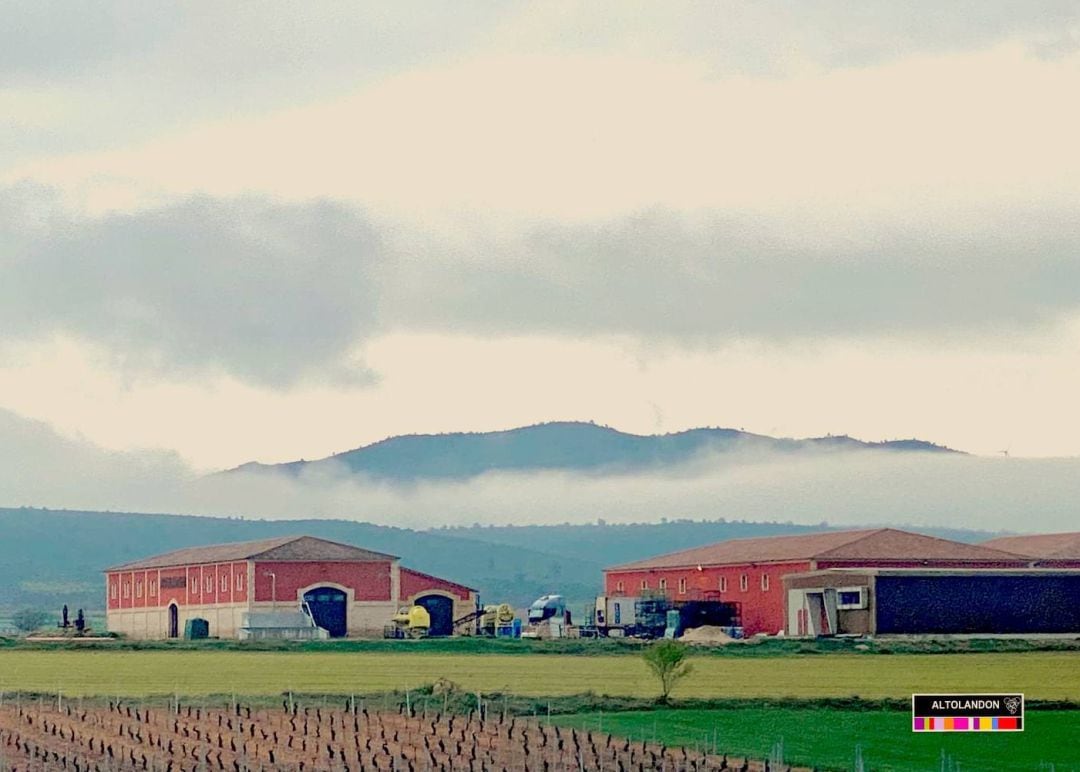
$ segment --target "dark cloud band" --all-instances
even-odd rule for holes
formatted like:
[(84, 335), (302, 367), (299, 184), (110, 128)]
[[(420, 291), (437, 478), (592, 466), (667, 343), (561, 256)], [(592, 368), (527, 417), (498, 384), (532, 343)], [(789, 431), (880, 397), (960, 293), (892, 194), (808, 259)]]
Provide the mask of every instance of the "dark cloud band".
[(1024, 330), (1080, 310), (1080, 222), (1062, 212), (1012, 212), (992, 226), (955, 224), (946, 230), (868, 226), (852, 237), (800, 240), (780, 222), (726, 214), (692, 222), (665, 210), (588, 225), (534, 224), (511, 236), (482, 237), (450, 251), (434, 234), (391, 227), (352, 207), (330, 202), (284, 204), (257, 198), (228, 199), (196, 198), (153, 210), (86, 220), (67, 215), (42, 190), (22, 187), (0, 192), (1, 247), (0, 321), (7, 341), (63, 333), (107, 347), (130, 368), (227, 373), (251, 382), (281, 387), (303, 379), (370, 378), (352, 359), (368, 338), (383, 332), (448, 332), (474, 335), (543, 334), (579, 338), (613, 333), (692, 347), (744, 339), (984, 334), (991, 330)]

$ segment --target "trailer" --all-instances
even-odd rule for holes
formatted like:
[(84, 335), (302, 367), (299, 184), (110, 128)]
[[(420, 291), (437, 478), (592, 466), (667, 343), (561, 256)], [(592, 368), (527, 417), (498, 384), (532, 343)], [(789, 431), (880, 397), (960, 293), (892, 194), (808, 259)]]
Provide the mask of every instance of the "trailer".
[(649, 594), (640, 596), (597, 596), (593, 620), (599, 635), (606, 637), (629, 637), (646, 638), (677, 637), (687, 630), (706, 625), (720, 627), (734, 638), (742, 637), (741, 604), (733, 601), (725, 601), (713, 598), (694, 598), (674, 600), (663, 594)]

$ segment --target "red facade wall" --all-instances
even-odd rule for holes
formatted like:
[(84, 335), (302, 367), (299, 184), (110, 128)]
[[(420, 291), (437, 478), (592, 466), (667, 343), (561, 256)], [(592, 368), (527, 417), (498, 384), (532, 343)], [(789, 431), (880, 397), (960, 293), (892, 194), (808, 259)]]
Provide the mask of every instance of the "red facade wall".
[(131, 571), (109, 572), (107, 576), (107, 609), (130, 609), (164, 607), (175, 601), (179, 605), (204, 605), (246, 602), (248, 595), (247, 562), (229, 563)]
[[(696, 568), (675, 568), (632, 570), (610, 570), (605, 572), (605, 593), (610, 596), (621, 595), (633, 597), (641, 594), (644, 588), (655, 593), (661, 589), (661, 580), (666, 580), (665, 594), (672, 599), (714, 599), (741, 603), (742, 623), (747, 636), (761, 632), (774, 634), (784, 627), (784, 599), (782, 576), (810, 570), (810, 561), (786, 563), (705, 566), (700, 571)], [(685, 580), (685, 592), (680, 592), (680, 580)], [(742, 588), (742, 577), (746, 576), (746, 590)], [(762, 576), (767, 577), (767, 589), (763, 585)], [(644, 581), (648, 587), (642, 587)]]
[[(260, 562), (255, 563), (255, 602), (296, 600), (300, 589), (321, 583), (332, 583), (353, 589), (355, 601), (391, 601), (391, 561), (349, 562)], [(267, 573), (274, 573), (274, 579)]]
[(461, 600), (469, 600), (471, 591), (468, 587), (441, 579), (406, 568), (400, 568), (400, 594), (402, 600), (409, 599), (420, 593), (436, 590), (440, 590), (454, 595)]

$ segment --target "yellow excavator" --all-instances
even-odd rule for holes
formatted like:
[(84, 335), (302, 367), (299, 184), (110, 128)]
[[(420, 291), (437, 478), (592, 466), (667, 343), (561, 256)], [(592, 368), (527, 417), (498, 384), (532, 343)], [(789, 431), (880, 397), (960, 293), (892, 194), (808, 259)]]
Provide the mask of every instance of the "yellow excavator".
[(430, 615), (427, 609), (419, 605), (414, 605), (410, 607), (402, 607), (392, 618), (392, 624), (384, 628), (384, 637), (400, 639), (409, 638), (422, 638), (428, 636), (430, 628)]

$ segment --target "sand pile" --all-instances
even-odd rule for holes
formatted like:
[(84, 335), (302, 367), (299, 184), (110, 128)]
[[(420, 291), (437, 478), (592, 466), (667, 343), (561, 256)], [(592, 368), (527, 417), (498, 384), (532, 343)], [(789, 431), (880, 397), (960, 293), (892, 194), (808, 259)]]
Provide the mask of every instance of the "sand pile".
[(682, 635), (680, 640), (689, 643), (698, 643), (722, 645), (738, 641), (726, 633), (723, 628), (715, 626), (701, 626), (687, 631)]

